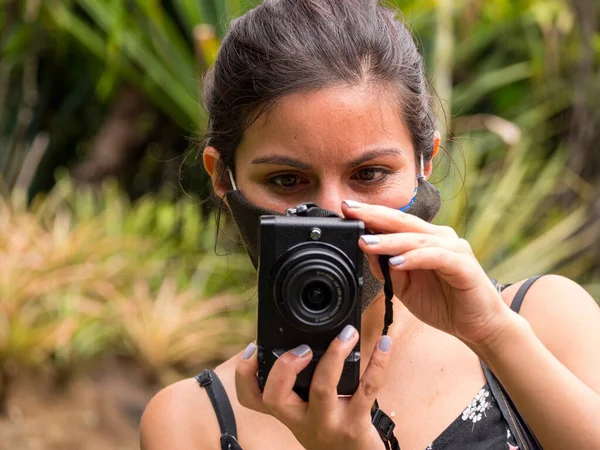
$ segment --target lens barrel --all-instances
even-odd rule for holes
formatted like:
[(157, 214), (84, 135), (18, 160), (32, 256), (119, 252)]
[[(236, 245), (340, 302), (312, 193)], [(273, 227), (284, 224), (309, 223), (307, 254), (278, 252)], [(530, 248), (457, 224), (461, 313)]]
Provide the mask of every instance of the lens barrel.
[(277, 263), (273, 275), (274, 298), (281, 315), (298, 328), (305, 331), (322, 331), (334, 328), (346, 319), (354, 307), (358, 290), (358, 280), (352, 263), (346, 255), (334, 246), (324, 243), (304, 243), (290, 249)]

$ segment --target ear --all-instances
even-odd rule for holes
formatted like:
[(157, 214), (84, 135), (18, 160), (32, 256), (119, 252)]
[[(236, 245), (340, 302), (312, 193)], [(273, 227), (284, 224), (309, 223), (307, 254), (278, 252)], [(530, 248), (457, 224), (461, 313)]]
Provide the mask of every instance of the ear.
[(433, 143), (433, 147), (432, 156), (430, 160), (425, 164), (424, 170), (424, 174), (427, 180), (431, 176), (433, 163), (432, 165), (432, 163), (439, 150), (439, 149), (441, 138), (439, 131), (436, 130), (434, 134)]
[(203, 161), (205, 169), (211, 178), (214, 192), (217, 196), (225, 201), (225, 194), (229, 187), (224, 183), (220, 152), (215, 147), (207, 146), (203, 152)]

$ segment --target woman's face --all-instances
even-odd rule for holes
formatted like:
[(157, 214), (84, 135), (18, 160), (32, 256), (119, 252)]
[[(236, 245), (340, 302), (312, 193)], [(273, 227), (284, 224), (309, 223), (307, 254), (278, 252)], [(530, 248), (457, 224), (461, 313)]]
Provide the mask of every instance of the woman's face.
[[(244, 134), (235, 156), (236, 180), (237, 187), (250, 202), (261, 207), (283, 213), (288, 208), (303, 202), (312, 202), (341, 215), (341, 202), (347, 199), (386, 206), (398, 209), (410, 203), (416, 184), (416, 168), (414, 150), (410, 133), (401, 119), (394, 92), (367, 86), (325, 88), (314, 92), (288, 95), (279, 101), (271, 111), (258, 119)], [(215, 164), (207, 164), (207, 157), (219, 158), (216, 150), (209, 147), (205, 152), (205, 164), (210, 173)], [(215, 185), (218, 195), (224, 194), (224, 187)], [(425, 169), (429, 176), (430, 164)]]

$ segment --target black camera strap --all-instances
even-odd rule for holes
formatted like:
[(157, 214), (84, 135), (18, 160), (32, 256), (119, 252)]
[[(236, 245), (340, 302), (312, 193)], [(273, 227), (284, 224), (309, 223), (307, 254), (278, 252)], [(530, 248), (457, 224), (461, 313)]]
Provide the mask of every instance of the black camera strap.
[(384, 277), (384, 284), (385, 306), (384, 326), (382, 331), (382, 335), (387, 335), (389, 327), (393, 322), (393, 308), (392, 299), (394, 294), (393, 289), (389, 268), (389, 263), (390, 255), (379, 255), (379, 264)]
[[(389, 416), (379, 408), (378, 401), (375, 399), (371, 412), (371, 419), (381, 438), (384, 443), (386, 450), (401, 450), (398, 441), (393, 432), (396, 425)], [(379, 255), (379, 261), (380, 267), (384, 277), (385, 311), (384, 322), (384, 326), (382, 331), (382, 335), (387, 335), (390, 326), (393, 322), (393, 306), (392, 302), (393, 294), (393, 289), (389, 267), (390, 255)]]

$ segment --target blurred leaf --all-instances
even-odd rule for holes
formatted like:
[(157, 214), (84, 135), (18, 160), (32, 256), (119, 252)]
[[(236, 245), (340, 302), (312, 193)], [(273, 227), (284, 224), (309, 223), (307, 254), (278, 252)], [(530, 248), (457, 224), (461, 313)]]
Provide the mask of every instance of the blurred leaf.
[(480, 100), (491, 92), (500, 88), (522, 80), (528, 79), (532, 75), (530, 62), (522, 62), (490, 72), (481, 74), (474, 80), (456, 87), (453, 96), (453, 110), (461, 113), (472, 108)]

